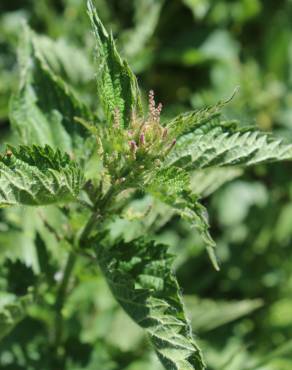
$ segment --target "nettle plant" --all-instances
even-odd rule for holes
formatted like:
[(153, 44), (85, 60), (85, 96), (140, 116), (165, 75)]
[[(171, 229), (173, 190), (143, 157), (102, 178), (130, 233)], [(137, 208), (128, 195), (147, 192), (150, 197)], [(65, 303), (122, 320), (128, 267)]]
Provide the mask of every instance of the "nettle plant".
[[(157, 201), (166, 205), (168, 219), (173, 215), (178, 215), (198, 231), (203, 239), (215, 269), (219, 268), (214, 250), (215, 244), (210, 235), (207, 213), (200, 201), (206, 187), (222, 183), (230, 177), (230, 170), (270, 161), (292, 159), (292, 146), (283, 144), (269, 135), (252, 130), (240, 130), (235, 122), (224, 121), (220, 112), (224, 102), (202, 110), (185, 113), (161, 124), (162, 105), (155, 103), (154, 93), (150, 91), (148, 111), (143, 111), (141, 95), (136, 78), (125, 60), (119, 55), (112, 35), (107, 32), (89, 0), (88, 10), (96, 43), (96, 73), (99, 103), (103, 113), (92, 112), (76, 96), (71, 87), (55, 74), (47, 55), (41, 47), (38, 37), (26, 27), (25, 38), (19, 54), (21, 73), (20, 88), (11, 101), (11, 122), (21, 144), (17, 146), (8, 146), (0, 160), (0, 205), (4, 207), (21, 205), (36, 207), (55, 204), (65, 217), (66, 225), (60, 230), (47, 225), (51, 232), (64, 238), (70, 246), (71, 250), (62, 281), (61, 294), (58, 298), (61, 305), (66, 286), (78, 254), (87, 256), (101, 269), (115, 298), (130, 317), (146, 331), (159, 358), (165, 369), (189, 370), (193, 369), (200, 370), (206, 367), (200, 349), (194, 339), (189, 322), (185, 315), (181, 292), (172, 269), (173, 256), (169, 254), (167, 246), (154, 242), (145, 225), (145, 233), (126, 241), (121, 238), (109, 238), (109, 231), (116, 218), (146, 219), (148, 210), (141, 214), (129, 213), (129, 205), (133, 200), (147, 196), (152, 201), (151, 212), (155, 212)], [(9, 331), (11, 324), (9, 313), (20, 318), (28, 303), (27, 297), (13, 306), (8, 307), (5, 315), (1, 317), (2, 335)], [(157, 212), (158, 219), (166, 216)], [(60, 335), (58, 344), (63, 345)]]

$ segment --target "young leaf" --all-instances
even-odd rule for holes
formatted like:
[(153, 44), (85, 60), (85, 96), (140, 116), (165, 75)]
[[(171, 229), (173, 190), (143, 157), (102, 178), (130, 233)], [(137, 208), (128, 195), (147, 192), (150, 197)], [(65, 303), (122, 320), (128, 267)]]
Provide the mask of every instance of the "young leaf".
[[(170, 132), (173, 137), (174, 135), (177, 139), (180, 137), (200, 128), (203, 128), (204, 132), (205, 132), (212, 128), (220, 125), (220, 120), (221, 112), (222, 108), (230, 102), (233, 99), (238, 89), (237, 87), (229, 98), (225, 100), (221, 101), (214, 105), (208, 106), (202, 109), (186, 112), (179, 115), (170, 121), (167, 125)], [(226, 126), (227, 130), (236, 126), (236, 121), (229, 121), (231, 122), (226, 122), (220, 127), (224, 128)]]
[(9, 334), (9, 333), (26, 315), (27, 308), (33, 303), (33, 297), (29, 294), (22, 297), (0, 308), (0, 340), (2, 340), (5, 336)]
[(32, 144), (43, 145), (47, 144), (53, 147), (62, 149), (71, 153), (80, 146), (87, 133), (85, 129), (74, 121), (75, 117), (79, 117), (89, 119), (90, 115), (85, 105), (80, 102), (75, 96), (67, 84), (59, 77), (53, 73), (42, 54), (39, 44), (32, 31), (28, 27), (24, 27), (24, 39), (19, 52), (19, 60), (21, 72), (21, 80), (18, 92), (12, 97), (10, 108), (10, 118), (13, 126), (19, 135), (20, 139), (23, 144)]
[(183, 113), (179, 115), (170, 121), (167, 125), (171, 134), (177, 138), (186, 134), (201, 126), (206, 125), (211, 122), (211, 123), (215, 121), (220, 115), (219, 108), (221, 106), (220, 103), (218, 105), (212, 106), (202, 109), (194, 111)]
[(78, 194), (82, 184), (82, 176), (81, 172), (75, 163), (71, 161), (68, 155), (60, 152), (59, 150), (55, 151), (48, 146), (43, 147), (35, 146), (31, 147), (21, 146), (17, 149), (11, 147), (2, 157), (0, 161), (0, 206), (25, 205), (45, 205), (60, 202), (68, 202), (74, 200)]
[(234, 127), (234, 122), (229, 123), (221, 122), (217, 118), (212, 120), (204, 121), (193, 127), (193, 131), (181, 137), (177, 142), (175, 146), (166, 159), (164, 164), (168, 167), (174, 165), (191, 169), (200, 169), (215, 166), (219, 167), (224, 166), (240, 165), (245, 166), (253, 165), (258, 163), (275, 161), (288, 159), (292, 159), (292, 145), (285, 145), (278, 139), (276, 139), (267, 134), (255, 131), (240, 131)]
[(108, 122), (113, 121), (115, 111), (119, 112), (121, 123), (124, 127), (128, 126), (131, 117), (134, 112), (142, 112), (140, 94), (136, 78), (126, 61), (122, 59), (117, 50), (112, 34), (108, 34), (97, 14), (96, 10), (93, 5), (91, 0), (88, 0), (88, 13), (92, 24), (97, 46), (96, 51), (98, 68), (97, 79), (98, 90), (99, 98), (104, 110), (105, 116)]
[(149, 335), (152, 343), (162, 363), (167, 370), (201, 370), (205, 368), (200, 350), (192, 336), (190, 326), (185, 316), (182, 300), (177, 281), (171, 270), (172, 257), (168, 254), (166, 245), (157, 245), (153, 242), (145, 242), (141, 240), (137, 240), (130, 243), (119, 243), (110, 248), (106, 247), (99, 247), (97, 251), (99, 262), (114, 296), (132, 319), (144, 329)]

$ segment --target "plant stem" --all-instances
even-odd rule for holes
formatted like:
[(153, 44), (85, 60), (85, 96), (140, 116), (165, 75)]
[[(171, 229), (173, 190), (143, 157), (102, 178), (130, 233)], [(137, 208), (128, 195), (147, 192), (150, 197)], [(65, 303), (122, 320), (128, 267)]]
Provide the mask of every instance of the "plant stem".
[[(56, 314), (55, 323), (55, 338), (54, 342), (57, 352), (62, 341), (63, 327), (63, 319), (62, 310), (64, 306), (66, 295), (71, 274), (72, 274), (77, 258), (76, 254), (72, 251), (68, 256), (64, 271), (63, 277), (60, 284), (57, 295), (55, 305)], [(96, 211), (92, 213), (81, 234), (78, 244), (79, 248), (84, 248), (89, 235), (97, 220), (100, 216), (96, 209)], [(106, 204), (110, 197), (113, 191), (109, 191), (107, 195), (106, 200), (103, 204)]]
[[(56, 358), (57, 362), (61, 359), (62, 354), (60, 350), (63, 338), (63, 329), (64, 323), (62, 311), (64, 306), (69, 283), (71, 275), (74, 269), (75, 264), (77, 259), (77, 255), (72, 251), (68, 255), (63, 275), (57, 294), (55, 305), (56, 316), (55, 317), (55, 325), (54, 346), (56, 354)], [(84, 243), (92, 229), (98, 217), (96, 213), (92, 213), (92, 214), (84, 228), (79, 240), (79, 247), (84, 247)]]
[(100, 216), (97, 212), (94, 212), (90, 217), (82, 232), (82, 233), (79, 239), (78, 245), (80, 249), (82, 249), (86, 247), (86, 242), (91, 231), (97, 220)]
[(77, 256), (72, 252), (69, 253), (65, 267), (64, 272), (59, 288), (55, 304), (56, 315), (55, 322), (55, 338), (54, 342), (57, 352), (62, 341), (63, 331), (63, 317), (62, 312), (64, 305), (69, 282), (70, 281), (70, 277), (73, 271)]
[[(60, 346), (62, 342), (63, 336), (63, 317), (62, 312), (64, 305), (65, 301), (71, 274), (72, 274), (77, 258), (76, 254), (72, 251), (69, 255), (66, 263), (63, 276), (58, 290), (55, 305), (56, 314), (55, 321), (55, 331), (54, 346), (57, 354), (57, 358), (60, 357)], [(81, 234), (78, 242), (78, 246), (80, 249), (86, 247), (86, 242), (91, 232), (97, 221), (101, 216), (100, 210), (103, 210), (110, 201), (116, 190), (114, 187), (111, 187), (106, 194), (102, 200), (102, 202), (95, 205), (95, 211), (91, 215), (86, 224)]]
[(86, 243), (88, 240), (90, 233), (95, 225), (96, 225), (97, 220), (101, 218), (103, 214), (106, 207), (116, 193), (117, 192), (117, 188), (115, 186), (111, 186), (110, 188), (101, 200), (96, 203), (94, 207), (94, 212), (93, 212), (84, 228), (81, 235), (79, 239), (79, 248), (82, 249), (86, 247)]

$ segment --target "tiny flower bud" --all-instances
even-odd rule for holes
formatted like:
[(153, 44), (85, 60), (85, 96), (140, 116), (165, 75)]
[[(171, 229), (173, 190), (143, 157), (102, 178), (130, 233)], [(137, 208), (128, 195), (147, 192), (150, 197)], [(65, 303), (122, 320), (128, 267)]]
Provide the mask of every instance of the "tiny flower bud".
[(171, 150), (175, 145), (177, 141), (178, 140), (174, 139), (171, 144), (170, 147)]
[(168, 133), (168, 129), (166, 128), (163, 129), (162, 138), (165, 139), (167, 137)]
[(156, 119), (158, 123), (160, 120), (160, 116), (162, 109), (163, 105), (162, 107), (162, 103), (159, 103), (157, 108), (156, 109)]
[(145, 135), (143, 132), (140, 136), (140, 140), (139, 138), (140, 144), (141, 146), (145, 145)]
[(154, 117), (155, 121), (159, 123), (160, 119), (160, 114), (162, 110), (162, 105), (160, 102), (157, 107), (156, 109), (155, 107), (155, 112)]
[(175, 138), (168, 147), (167, 147), (165, 152), (164, 155), (167, 155), (175, 145), (177, 140)]
[(136, 152), (138, 148), (136, 142), (133, 140), (129, 142), (130, 149), (131, 153), (135, 156)]
[(148, 104), (149, 114), (150, 116), (150, 120), (155, 120), (156, 110), (155, 105), (154, 91), (152, 90), (149, 91)]

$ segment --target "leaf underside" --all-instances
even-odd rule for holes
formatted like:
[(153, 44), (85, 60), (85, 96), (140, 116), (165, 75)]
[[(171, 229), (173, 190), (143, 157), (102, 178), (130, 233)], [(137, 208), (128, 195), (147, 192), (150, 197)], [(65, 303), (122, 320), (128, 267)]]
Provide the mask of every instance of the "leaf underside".
[(168, 253), (166, 245), (157, 245), (153, 242), (145, 242), (140, 239), (130, 243), (121, 242), (111, 248), (105, 247), (99, 247), (97, 253), (99, 262), (114, 296), (131, 318), (147, 332), (160, 359), (165, 368), (171, 370), (201, 370), (205, 368), (200, 350), (192, 337), (191, 328), (186, 318), (178, 284), (171, 270), (173, 257)]

